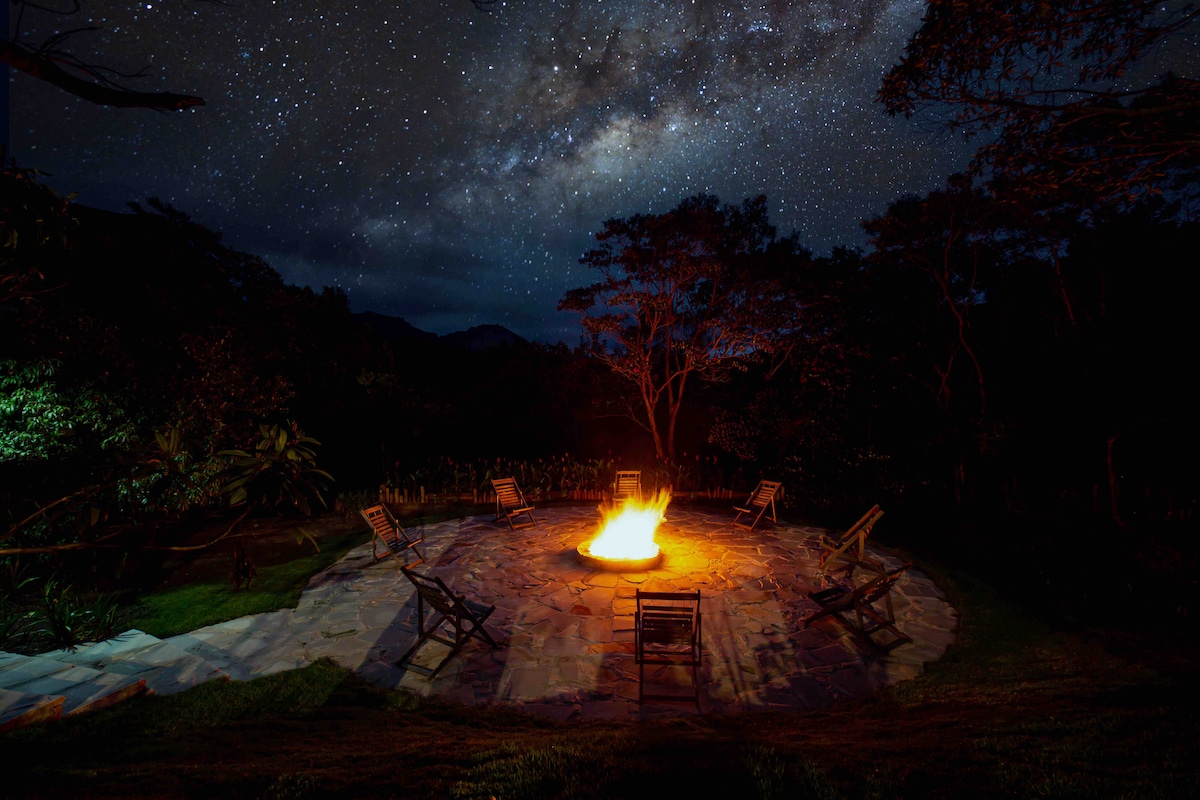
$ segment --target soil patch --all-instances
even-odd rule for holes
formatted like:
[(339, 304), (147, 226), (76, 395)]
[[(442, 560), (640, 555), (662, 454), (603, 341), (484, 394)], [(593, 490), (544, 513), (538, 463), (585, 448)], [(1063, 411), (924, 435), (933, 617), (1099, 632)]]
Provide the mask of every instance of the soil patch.
[[(324, 550), (325, 543), (359, 531), (366, 542), (369, 532), (358, 514), (331, 513), (314, 519), (299, 520), (276, 518), (249, 520), (243, 523), (239, 532), (209, 548), (195, 551), (169, 553), (164, 561), (154, 567), (154, 576), (147, 575), (141, 583), (158, 588), (167, 588), (195, 583), (232, 582), (235, 563), (235, 548), (239, 545), (256, 568), (289, 562), (315, 552), (314, 544)], [(197, 530), (188, 537), (191, 543), (201, 543), (217, 537), (225, 530), (226, 523)]]

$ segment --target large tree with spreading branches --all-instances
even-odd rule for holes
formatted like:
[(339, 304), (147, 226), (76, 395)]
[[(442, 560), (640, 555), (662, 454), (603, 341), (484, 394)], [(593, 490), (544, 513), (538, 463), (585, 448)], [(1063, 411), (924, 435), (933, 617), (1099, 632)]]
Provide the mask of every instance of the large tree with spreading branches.
[(1194, 1), (1168, 0), (929, 0), (921, 28), (911, 37), (903, 60), (886, 76), (878, 95), (891, 115), (923, 115), (958, 133), (983, 137), (973, 166), (1010, 193), (1017, 192), (1042, 207), (1059, 206), (1061, 195), (1085, 192), (1094, 204), (1125, 205), (1151, 194), (1172, 194), (1193, 185), (1200, 156), (1200, 80), (1194, 55), (1189, 55), (1200, 11)]
[(741, 361), (763, 350), (773, 350), (785, 332), (774, 318), (782, 283), (769, 280), (770, 251), (776, 240), (774, 228), (768, 224), (765, 197), (745, 201), (739, 206), (722, 204), (714, 196), (702, 195), (686, 199), (667, 213), (608, 220), (596, 236), (599, 246), (585, 254), (579, 261), (601, 274), (598, 282), (567, 292), (558, 307), (581, 314), (586, 347), (616, 373), (631, 383), (636, 391), (625, 413), (650, 433), (659, 460), (675, 461), (675, 427), (690, 383), (696, 378), (719, 380)]

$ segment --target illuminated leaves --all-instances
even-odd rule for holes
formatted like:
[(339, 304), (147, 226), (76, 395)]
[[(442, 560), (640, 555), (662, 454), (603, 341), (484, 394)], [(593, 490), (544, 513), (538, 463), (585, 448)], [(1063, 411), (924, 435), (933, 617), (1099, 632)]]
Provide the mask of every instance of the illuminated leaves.
[(973, 167), (1006, 184), (1007, 190), (1049, 206), (1082, 188), (1092, 195), (1092, 203), (1128, 204), (1150, 194), (1168, 193), (1193, 180), (1200, 150), (1200, 82), (1195, 74), (1162, 73), (1171, 66), (1195, 70), (1194, 59), (1174, 60), (1173, 44), (1187, 47), (1186, 32), (1196, 24), (1198, 10), (1193, 2), (1140, 0), (1027, 0), (1015, 3), (992, 0), (930, 0), (922, 26), (910, 41), (903, 59), (885, 78), (878, 96), (892, 115), (933, 114), (953, 132), (985, 138)]
[(659, 459), (674, 460), (674, 427), (689, 378), (720, 379), (739, 359), (748, 357), (767, 342), (775, 328), (765, 326), (766, 299), (776, 297), (762, 278), (764, 257), (776, 234), (768, 223), (765, 197), (744, 201), (741, 206), (720, 205), (716, 197), (702, 195), (687, 199), (669, 213), (608, 220), (596, 238), (600, 245), (579, 260), (601, 274), (599, 282), (567, 292), (558, 308), (581, 313), (583, 328), (593, 355), (633, 385), (638, 396), (636, 420), (652, 434)]

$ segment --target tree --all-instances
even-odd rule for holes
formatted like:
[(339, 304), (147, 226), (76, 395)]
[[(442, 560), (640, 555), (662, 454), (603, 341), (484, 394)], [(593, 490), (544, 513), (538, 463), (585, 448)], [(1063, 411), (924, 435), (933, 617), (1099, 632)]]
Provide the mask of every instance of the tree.
[[(939, 407), (944, 411), (950, 408), (958, 365), (965, 362), (969, 380), (963, 385), (975, 387), (980, 415), (986, 411), (987, 397), (983, 368), (971, 335), (971, 310), (986, 299), (982, 275), (995, 265), (998, 246), (997, 206), (965, 175), (952, 176), (945, 190), (931, 192), (926, 198), (904, 198), (892, 204), (884, 216), (863, 223), (873, 250), (869, 260), (873, 270), (897, 271), (909, 284), (916, 275), (922, 276), (926, 296), (918, 301), (918, 308), (932, 310), (937, 328), (926, 344), (936, 377), (931, 389)], [(914, 316), (923, 326), (929, 323), (919, 314)]]
[(766, 326), (766, 312), (779, 297), (764, 273), (768, 249), (775, 240), (775, 230), (768, 224), (765, 197), (744, 201), (741, 206), (723, 205), (712, 195), (689, 197), (668, 213), (607, 220), (596, 238), (601, 245), (585, 254), (579, 262), (601, 273), (601, 281), (568, 292), (557, 307), (581, 314), (586, 347), (617, 374), (634, 385), (636, 392), (625, 413), (651, 434), (658, 459), (675, 461), (675, 426), (691, 378), (718, 380), (750, 354), (773, 347), (779, 329)]
[(910, 38), (904, 58), (886, 77), (878, 94), (890, 114), (943, 113), (942, 124), (954, 132), (992, 137), (976, 154), (974, 168), (1045, 205), (1054, 205), (1060, 192), (1084, 187), (1093, 200), (1123, 205), (1142, 197), (1181, 188), (1193, 182), (1200, 152), (1200, 82), (1195, 74), (1151, 74), (1159, 62), (1194, 71), (1195, 59), (1175, 60), (1169, 45), (1198, 21), (1195, 2), (1151, 0), (930, 0), (921, 28)]
[(233, 506), (262, 507), (279, 510), (287, 510), (310, 516), (328, 507), (324, 496), (333, 482), (332, 476), (316, 467), (316, 454), (314, 448), (320, 442), (306, 435), (293, 420), (286, 425), (260, 425), (260, 439), (253, 452), (242, 450), (221, 451), (220, 455), (232, 458), (229, 470), (230, 479), (224, 488)]

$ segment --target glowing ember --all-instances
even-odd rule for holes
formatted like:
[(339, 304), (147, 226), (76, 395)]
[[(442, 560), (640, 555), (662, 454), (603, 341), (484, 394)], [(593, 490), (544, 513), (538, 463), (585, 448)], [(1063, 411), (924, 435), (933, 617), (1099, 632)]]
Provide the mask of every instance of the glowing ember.
[(608, 505), (600, 507), (603, 520), (600, 532), (595, 539), (587, 543), (587, 550), (592, 557), (605, 559), (628, 560), (639, 560), (655, 558), (660, 550), (653, 538), (657, 527), (662, 520), (671, 496), (668, 490), (660, 490), (648, 502), (630, 498), (616, 506)]

